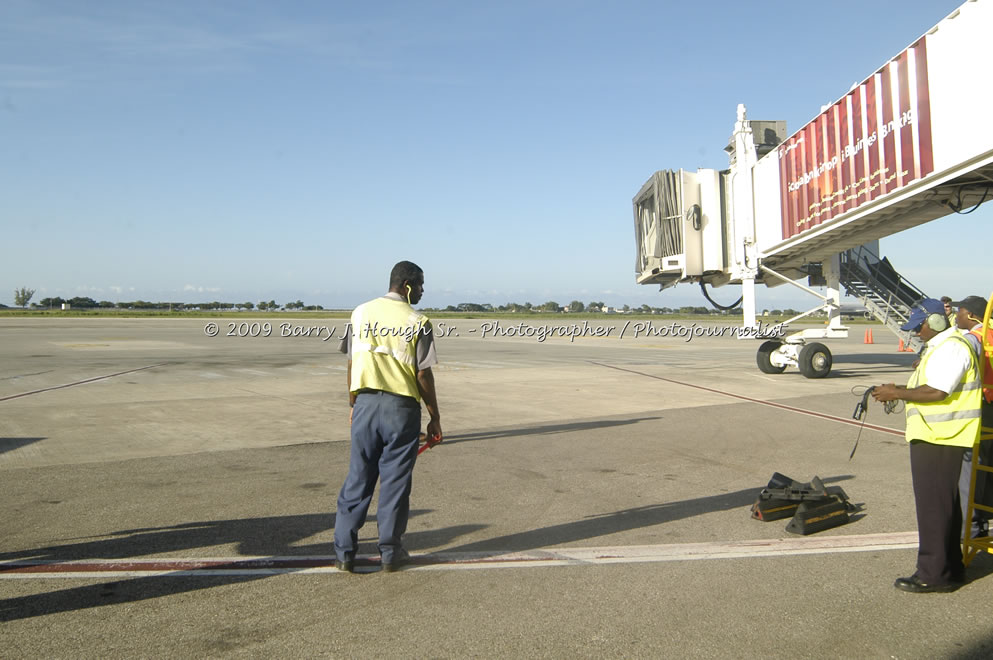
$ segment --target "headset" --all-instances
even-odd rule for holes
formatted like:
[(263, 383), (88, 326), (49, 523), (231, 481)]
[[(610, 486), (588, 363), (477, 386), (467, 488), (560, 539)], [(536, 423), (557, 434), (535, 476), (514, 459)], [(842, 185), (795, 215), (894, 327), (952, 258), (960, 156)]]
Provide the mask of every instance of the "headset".
[(925, 322), (932, 331), (940, 333), (946, 330), (950, 327), (947, 317), (942, 314), (934, 313), (930, 313), (921, 305), (917, 308), (927, 315)]
[(407, 294), (407, 300), (408, 304), (411, 304), (410, 298), (411, 292), (411, 286), (408, 284), (406, 284)]

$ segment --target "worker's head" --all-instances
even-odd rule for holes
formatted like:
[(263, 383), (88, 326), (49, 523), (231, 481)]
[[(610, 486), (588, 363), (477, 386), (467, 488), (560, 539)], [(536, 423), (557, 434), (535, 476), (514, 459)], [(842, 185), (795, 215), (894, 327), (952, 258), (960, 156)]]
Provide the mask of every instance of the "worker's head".
[(958, 328), (966, 330), (970, 329), (977, 324), (982, 322), (987, 304), (986, 300), (979, 296), (968, 296), (962, 300), (951, 303), (958, 308), (956, 315), (956, 324)]
[(944, 311), (944, 304), (938, 300), (926, 298), (913, 306), (908, 321), (899, 328), (903, 331), (910, 331), (920, 335), (922, 340), (926, 341), (948, 328), (949, 323)]
[(420, 267), (409, 261), (401, 261), (394, 266), (391, 272), (389, 290), (399, 294), (407, 299), (411, 305), (419, 302), (423, 294), (424, 275)]
[(941, 296), (940, 300), (943, 305), (943, 309), (946, 316), (951, 313), (952, 313), (953, 303), (950, 297), (946, 296)]

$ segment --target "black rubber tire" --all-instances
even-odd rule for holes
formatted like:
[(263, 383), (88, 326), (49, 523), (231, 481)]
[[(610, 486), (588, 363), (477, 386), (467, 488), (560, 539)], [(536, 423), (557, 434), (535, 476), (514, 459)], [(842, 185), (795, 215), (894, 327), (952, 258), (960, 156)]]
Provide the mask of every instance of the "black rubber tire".
[(825, 345), (816, 342), (807, 344), (802, 348), (798, 357), (798, 366), (803, 376), (813, 379), (826, 377), (830, 372), (833, 362), (833, 358), (831, 352)]
[(786, 367), (773, 365), (770, 358), (771, 354), (777, 350), (782, 346), (782, 342), (772, 340), (768, 340), (761, 344), (758, 350), (756, 358), (758, 368), (764, 373), (769, 374), (778, 374), (783, 372)]

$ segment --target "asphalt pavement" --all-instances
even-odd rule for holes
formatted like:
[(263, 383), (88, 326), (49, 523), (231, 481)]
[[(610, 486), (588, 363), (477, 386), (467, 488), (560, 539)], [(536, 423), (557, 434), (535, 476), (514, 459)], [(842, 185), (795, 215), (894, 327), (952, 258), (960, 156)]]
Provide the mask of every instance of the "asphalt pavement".
[[(983, 658), (993, 656), (993, 634), (986, 615), (993, 559), (982, 554), (970, 565), (968, 584), (953, 594), (914, 595), (894, 590), (893, 579), (914, 572), (916, 527), (902, 417), (871, 403), (865, 429), (851, 418), (862, 387), (906, 380), (914, 355), (897, 352), (897, 338), (875, 327), (875, 344), (864, 344), (864, 326), (856, 326), (849, 339), (828, 341), (835, 362), (829, 377), (810, 381), (793, 369), (771, 376), (756, 369), (757, 341), (732, 337), (733, 321), (701, 324), (635, 317), (583, 322), (559, 315), (527, 320), (443, 320), (435, 372), (446, 441), (422, 454), (417, 463), (406, 544), (415, 561), (398, 573), (382, 574), (376, 553), (375, 508), (361, 534), (359, 573), (335, 572), (331, 549), (336, 495), (347, 470), (349, 448), (344, 356), (336, 351), (344, 321), (271, 318), (211, 319), (1, 318), (0, 331), (0, 656), (7, 658), (239, 657), (816, 658)], [(857, 509), (848, 524), (804, 537), (788, 533), (784, 521), (752, 520), (750, 506), (774, 472), (842, 487)]]

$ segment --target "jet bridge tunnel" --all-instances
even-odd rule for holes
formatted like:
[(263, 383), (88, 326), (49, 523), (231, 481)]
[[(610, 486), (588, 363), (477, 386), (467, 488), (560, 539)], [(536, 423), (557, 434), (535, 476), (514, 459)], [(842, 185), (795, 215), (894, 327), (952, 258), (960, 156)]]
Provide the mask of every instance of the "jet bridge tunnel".
[[(664, 289), (682, 283), (701, 283), (714, 287), (740, 285), (745, 326), (756, 327), (756, 285), (799, 287), (819, 299), (818, 305), (790, 321), (824, 310), (830, 320), (824, 329), (808, 329), (757, 355), (759, 367), (772, 374), (794, 365), (811, 378), (830, 372), (830, 351), (820, 343), (814, 352), (805, 347), (809, 340), (848, 336), (840, 316), (840, 290), (859, 298), (871, 313), (896, 332), (916, 300), (907, 300), (910, 291), (922, 298), (925, 294), (894, 272), (888, 277), (874, 278), (871, 271), (894, 270), (878, 253), (878, 239), (956, 212), (964, 212), (993, 198), (993, 124), (988, 118), (993, 102), (993, 85), (978, 84), (967, 66), (987, 59), (986, 43), (993, 30), (993, 1), (970, 0), (789, 137), (784, 122), (748, 120), (741, 105), (727, 150), (729, 161), (727, 169), (663, 170), (654, 173), (633, 198), (637, 281)], [(825, 286), (824, 295), (812, 289)]]

